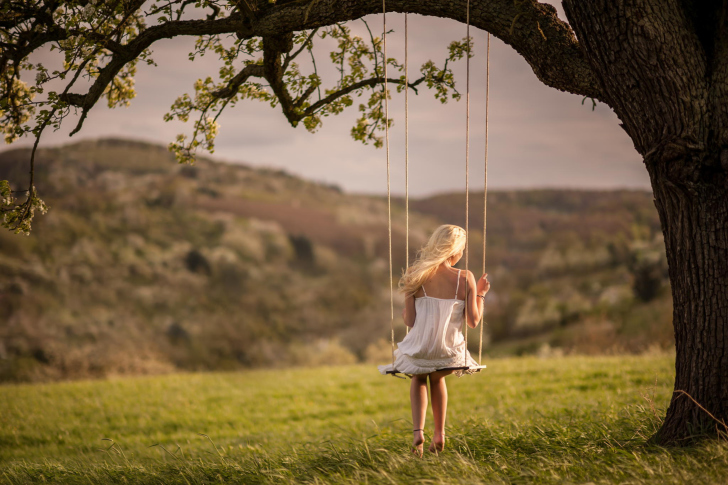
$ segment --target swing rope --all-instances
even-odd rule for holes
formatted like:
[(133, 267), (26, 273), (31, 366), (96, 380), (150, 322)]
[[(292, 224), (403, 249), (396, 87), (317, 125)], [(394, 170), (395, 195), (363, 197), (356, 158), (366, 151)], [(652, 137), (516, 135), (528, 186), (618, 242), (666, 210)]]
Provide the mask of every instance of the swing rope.
[[(406, 252), (405, 267), (405, 272), (409, 265), (409, 190), (408, 173), (409, 161), (408, 138), (408, 99), (409, 95), (408, 74), (408, 18), (407, 13), (404, 14), (405, 36), (405, 59), (404, 63), (405, 75), (405, 221), (406, 225), (405, 230), (405, 248)], [(405, 325), (407, 335), (409, 332), (409, 326)]]
[(394, 367), (395, 362), (394, 347), (394, 327), (393, 282), (392, 243), (392, 227), (391, 204), (390, 173), (389, 129), (388, 104), (387, 71), (386, 38), (386, 0), (383, 0), (383, 54), (384, 60), (383, 64), (384, 86), (385, 122), (386, 163), (387, 167), (387, 194), (388, 216), (388, 232), (389, 272), (390, 308), (391, 318), (390, 322), (391, 338), (392, 366)]
[[(485, 119), (485, 145), (484, 168), (484, 191), (483, 214), (483, 250), (482, 271), (485, 275), (486, 261), (486, 253), (487, 201), (487, 178), (488, 156), (488, 134), (489, 112), (489, 71), (490, 49), (490, 33), (487, 33), (486, 44), (486, 96)], [(483, 312), (481, 316), (480, 328), (479, 351), (479, 365), (482, 365), (482, 354), (483, 332), (483, 327), (485, 323), (485, 303), (483, 303)]]
[[(465, 252), (465, 265), (466, 275), (468, 274), (469, 260), (469, 245), (468, 241), (469, 231), (469, 137), (470, 115), (470, 24), (470, 0), (466, 4), (466, 82), (466, 122), (465, 145), (465, 228), (466, 235)], [(463, 365), (467, 366), (468, 346), (467, 304), (468, 300), (468, 286), (466, 283), (465, 288), (465, 298), (466, 306), (465, 325), (463, 326), (464, 340), (465, 344), (464, 346)]]

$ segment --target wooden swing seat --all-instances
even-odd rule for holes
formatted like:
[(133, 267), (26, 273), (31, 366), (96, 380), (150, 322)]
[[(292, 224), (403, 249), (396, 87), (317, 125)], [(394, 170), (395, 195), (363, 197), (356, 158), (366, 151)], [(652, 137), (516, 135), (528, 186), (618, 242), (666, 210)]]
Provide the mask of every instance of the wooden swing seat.
[(438, 369), (436, 370), (438, 371), (455, 370), (470, 370), (479, 371), (486, 368), (486, 365), (479, 365), (475, 366), (467, 366), (453, 367), (449, 367)]
[[(452, 367), (448, 367), (435, 370), (438, 371), (442, 371), (451, 370), (455, 371), (460, 370), (471, 370), (477, 372), (479, 372), (487, 367), (486, 365), (478, 365), (476, 366), (468, 366)], [(404, 379), (403, 375), (410, 378), (413, 376), (410, 374), (406, 374), (396, 370), (386, 371), (386, 374), (391, 375), (398, 378)]]
[(398, 378), (404, 379), (406, 378), (402, 376), (406, 376), (410, 378), (413, 376), (409, 374), (404, 374), (396, 370), (391, 370), (393, 371), (386, 371), (386, 374), (391, 375)]

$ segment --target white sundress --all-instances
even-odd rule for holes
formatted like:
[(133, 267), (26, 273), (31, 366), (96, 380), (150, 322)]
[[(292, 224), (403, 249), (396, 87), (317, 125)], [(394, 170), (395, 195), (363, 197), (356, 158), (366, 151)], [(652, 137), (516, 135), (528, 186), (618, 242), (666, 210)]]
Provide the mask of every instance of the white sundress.
[[(430, 373), (439, 369), (455, 367), (475, 367), (479, 365), (465, 349), (465, 340), (461, 329), (465, 322), (464, 313), (465, 301), (457, 299), (460, 277), (459, 269), (455, 297), (451, 299), (436, 298), (427, 296), (424, 284), (422, 288), (426, 296), (415, 299), (416, 318), (413, 326), (394, 352), (395, 362), (391, 364), (378, 366), (380, 373), (385, 374), (394, 370), (400, 373), (413, 375)], [(472, 374), (480, 369), (455, 370), (454, 375)]]

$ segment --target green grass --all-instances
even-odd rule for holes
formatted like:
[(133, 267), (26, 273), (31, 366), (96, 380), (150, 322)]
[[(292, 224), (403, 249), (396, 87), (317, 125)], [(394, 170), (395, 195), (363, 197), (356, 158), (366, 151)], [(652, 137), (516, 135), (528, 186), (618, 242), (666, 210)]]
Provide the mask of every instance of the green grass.
[(407, 452), (411, 433), (408, 382), (378, 375), (373, 365), (314, 369), (177, 375), (0, 387), (0, 483), (352, 483), (724, 483), (728, 474), (728, 445), (710, 440), (689, 448), (671, 449), (645, 444), (660, 422), (672, 390), (673, 360), (665, 356), (550, 359), (520, 358), (492, 360), (481, 375), (449, 378), (448, 444), (444, 454), (417, 459)]

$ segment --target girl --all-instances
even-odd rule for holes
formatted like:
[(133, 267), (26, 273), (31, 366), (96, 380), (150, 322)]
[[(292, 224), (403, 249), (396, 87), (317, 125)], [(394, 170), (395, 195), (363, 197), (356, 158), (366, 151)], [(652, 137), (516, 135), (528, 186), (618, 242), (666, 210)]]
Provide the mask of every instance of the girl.
[(451, 367), (474, 366), (478, 365), (466, 350), (462, 327), (464, 319), (470, 328), (476, 328), (482, 314), (485, 294), (490, 290), (490, 284), (485, 273), (477, 282), (470, 271), (464, 272), (453, 267), (462, 257), (466, 242), (466, 234), (462, 228), (454, 225), (443, 225), (437, 228), (399, 282), (400, 289), (405, 295), (405, 306), (403, 316), (406, 325), (412, 329), (394, 352), (395, 360), (394, 365), (378, 366), (382, 375), (393, 370), (412, 375), (410, 394), (413, 425), (413, 451), (421, 456), (423, 451), (425, 415), (428, 403), (427, 392), (427, 381), (429, 377), (435, 429), (432, 442), (429, 447), (430, 453), (444, 450), (444, 431), (447, 401), (446, 376), (454, 373), (459, 376), (475, 371), (464, 370), (436, 370)]

